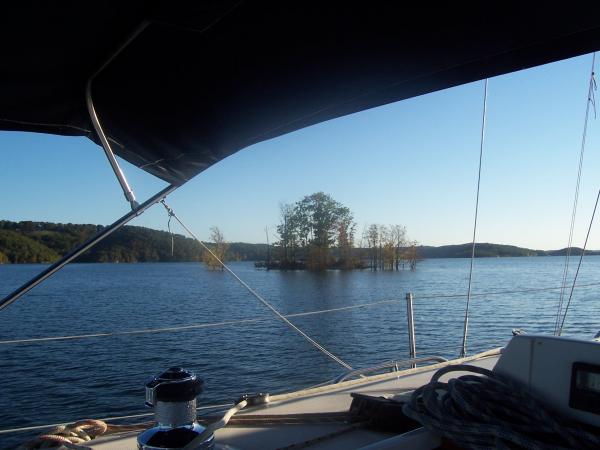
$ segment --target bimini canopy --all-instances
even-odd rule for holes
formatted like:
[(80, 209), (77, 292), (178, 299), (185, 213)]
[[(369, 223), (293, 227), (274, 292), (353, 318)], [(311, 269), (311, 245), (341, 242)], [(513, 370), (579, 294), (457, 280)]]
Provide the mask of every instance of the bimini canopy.
[(93, 79), (92, 94), (97, 112), (117, 155), (167, 182), (180, 185), (212, 164), (249, 145), (332, 118), (452, 86), (590, 52), (600, 48), (600, 11), (598, 5), (569, 9), (573, 4), (555, 6), (530, 2), (480, 2), (474, 5), (458, 2), (367, 2), (300, 1), (199, 1), (193, 2), (79, 1), (23, 1), (4, 3), (0, 20), (0, 129), (85, 136), (97, 141), (85, 104), (86, 83), (136, 30), (144, 29)]

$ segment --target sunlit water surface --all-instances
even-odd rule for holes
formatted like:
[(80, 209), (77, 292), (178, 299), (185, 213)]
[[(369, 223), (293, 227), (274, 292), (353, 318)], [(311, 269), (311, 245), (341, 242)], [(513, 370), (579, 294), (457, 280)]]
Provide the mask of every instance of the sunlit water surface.
[[(338, 376), (344, 370), (277, 319), (227, 273), (206, 271), (200, 264), (73, 264), (0, 313), (0, 340), (138, 330), (255, 319), (259, 321), (166, 332), (0, 345), (0, 428), (6, 428), (140, 413), (144, 411), (144, 380), (170, 366), (183, 366), (197, 372), (206, 382), (201, 404), (230, 402), (244, 392), (297, 390)], [(469, 264), (467, 259), (424, 260), (414, 272), (329, 271), (325, 273), (257, 271), (251, 263), (231, 263), (233, 270), (284, 314), (333, 309), (385, 300), (399, 300), (374, 306), (292, 317), (291, 321), (354, 368), (408, 356), (405, 293), (413, 292), (417, 350), (418, 355), (458, 356), (466, 298), (443, 296), (466, 293)], [(559, 290), (474, 296), (470, 307), (469, 354), (504, 345), (511, 336), (511, 328), (521, 328), (530, 333), (551, 333), (554, 327)], [(564, 259), (559, 257), (476, 259), (473, 289), (475, 294), (497, 291), (527, 290), (560, 286)], [(600, 328), (600, 285), (576, 288), (563, 334), (591, 339)], [(44, 267), (40, 265), (0, 265), (0, 293), (5, 295)], [(581, 285), (600, 282), (600, 257), (587, 257), (578, 278)], [(0, 448), (10, 448), (32, 434), (0, 435)]]

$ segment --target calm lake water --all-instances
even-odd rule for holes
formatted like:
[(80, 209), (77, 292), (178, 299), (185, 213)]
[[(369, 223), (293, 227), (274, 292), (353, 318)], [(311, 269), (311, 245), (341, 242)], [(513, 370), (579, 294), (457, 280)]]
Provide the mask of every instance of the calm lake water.
[[(274, 392), (301, 388), (336, 377), (344, 369), (323, 355), (278, 320), (227, 273), (206, 271), (200, 264), (73, 264), (0, 314), (0, 340), (8, 340), (171, 327), (261, 318), (253, 322), (157, 333), (126, 335), (34, 343), (0, 344), (0, 428), (6, 428), (140, 413), (145, 412), (143, 381), (170, 366), (183, 366), (197, 372), (206, 382), (200, 404), (229, 403), (242, 393), (259, 391)], [(231, 263), (234, 271), (285, 315), (391, 300), (375, 306), (291, 317), (292, 322), (355, 368), (408, 356), (405, 293), (414, 293), (417, 354), (456, 357), (460, 347), (465, 298), (443, 297), (451, 294), (466, 294), (469, 264), (468, 259), (439, 259), (423, 261), (415, 272), (330, 271), (322, 274), (255, 270), (252, 263)], [(511, 337), (511, 328), (521, 328), (530, 333), (552, 333), (559, 294), (558, 289), (523, 293), (475, 296), (471, 301), (469, 353), (504, 345)], [(560, 287), (564, 258), (557, 257), (477, 259), (475, 263), (473, 293)], [(591, 339), (600, 328), (600, 285), (576, 288), (564, 334)], [(41, 265), (0, 265), (0, 294), (6, 294), (42, 269)], [(600, 281), (600, 257), (585, 257), (578, 284), (592, 284)], [(0, 448), (10, 448), (32, 435), (24, 433), (16, 435), (0, 435)]]

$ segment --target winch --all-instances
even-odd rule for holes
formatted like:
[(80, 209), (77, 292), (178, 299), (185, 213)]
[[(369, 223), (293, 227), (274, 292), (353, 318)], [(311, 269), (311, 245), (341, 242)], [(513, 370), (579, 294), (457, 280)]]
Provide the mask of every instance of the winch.
[[(204, 432), (207, 429), (196, 421), (196, 398), (202, 392), (203, 381), (193, 373), (182, 368), (173, 367), (154, 377), (146, 383), (146, 405), (154, 408), (156, 426), (146, 430), (138, 436), (138, 449), (143, 450), (164, 449), (182, 449)], [(214, 449), (214, 436), (211, 432), (202, 442), (194, 443), (193, 449)]]

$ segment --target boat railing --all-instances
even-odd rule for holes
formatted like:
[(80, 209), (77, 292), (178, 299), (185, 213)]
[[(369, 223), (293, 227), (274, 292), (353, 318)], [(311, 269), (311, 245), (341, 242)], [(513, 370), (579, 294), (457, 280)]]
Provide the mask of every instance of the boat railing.
[(447, 359), (439, 356), (427, 356), (429, 357), (412, 358), (401, 360), (395, 360), (389, 361), (370, 367), (351, 370), (342, 374), (333, 380), (333, 383), (340, 383), (348, 380), (354, 377), (364, 376), (376, 372), (388, 369), (392, 372), (407, 368), (407, 367), (412, 368), (419, 364), (429, 364), (447, 362)]

